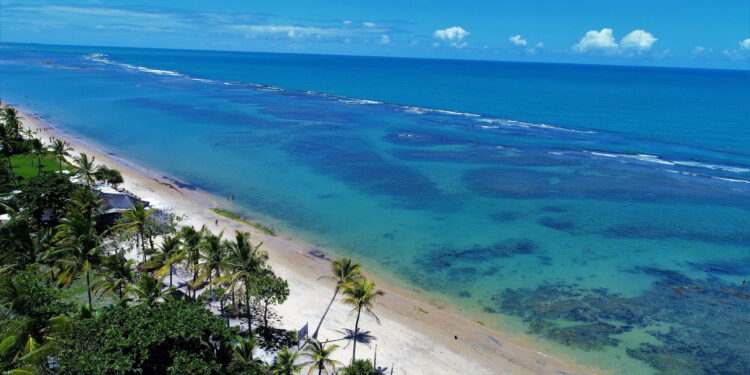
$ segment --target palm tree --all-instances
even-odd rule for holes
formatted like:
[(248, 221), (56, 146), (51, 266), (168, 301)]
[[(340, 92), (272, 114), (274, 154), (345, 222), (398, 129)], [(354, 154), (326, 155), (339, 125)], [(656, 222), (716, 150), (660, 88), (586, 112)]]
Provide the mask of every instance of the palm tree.
[(89, 308), (92, 309), (92, 301), (90, 273), (99, 266), (104, 234), (97, 234), (95, 221), (88, 218), (77, 206), (71, 206), (66, 215), (60, 222), (55, 236), (58, 240), (58, 252), (62, 253), (60, 263), (64, 266), (59, 278), (62, 285), (69, 285), (78, 274), (85, 273)]
[(98, 213), (98, 211), (103, 201), (99, 194), (89, 188), (84, 187), (76, 190), (72, 193), (69, 201), (69, 205), (77, 207), (84, 215), (87, 220), (93, 220)]
[(268, 257), (267, 253), (260, 249), (262, 242), (254, 246), (249, 241), (249, 234), (237, 231), (234, 242), (227, 242), (228, 253), (225, 258), (223, 268), (227, 270), (228, 274), (215, 280), (214, 283), (225, 282), (229, 282), (233, 291), (236, 285), (244, 288), (248, 323), (248, 330), (251, 337), (253, 333), (252, 326), (252, 312), (250, 300), (251, 293), (255, 291), (254, 278), (265, 268)]
[(209, 284), (213, 281), (213, 276), (220, 277), (220, 270), (222, 267), (226, 251), (226, 247), (222, 239), (223, 235), (223, 231), (218, 234), (218, 235), (208, 232), (205, 235), (200, 251), (201, 255), (199, 263), (194, 266), (198, 269), (199, 273), (197, 281), (207, 280)]
[[(128, 231), (137, 231), (140, 241), (141, 250), (143, 254), (143, 260), (145, 263), (147, 253), (145, 245), (146, 232), (145, 228), (155, 222), (152, 217), (155, 211), (152, 209), (147, 209), (142, 202), (138, 202), (128, 210), (122, 211), (122, 217), (125, 222), (115, 226), (118, 227), (126, 227)], [(149, 235), (149, 242), (152, 242)]]
[(44, 166), (42, 162), (42, 156), (46, 155), (47, 151), (46, 147), (43, 144), (41, 140), (37, 138), (32, 138), (31, 143), (32, 153), (37, 156), (37, 163), (38, 175), (41, 175)]
[(124, 298), (125, 290), (135, 279), (135, 273), (132, 267), (134, 261), (125, 258), (123, 254), (118, 253), (110, 256), (103, 257), (101, 267), (107, 271), (103, 277), (103, 281), (94, 288), (100, 291), (104, 294), (111, 294), (116, 293), (120, 299)]
[(78, 157), (74, 159), (74, 165), (76, 170), (76, 174), (78, 175), (90, 186), (94, 185), (95, 181), (95, 174), (97, 169), (94, 163), (95, 157), (89, 158), (85, 153), (81, 153)]
[(161, 267), (156, 273), (160, 275), (164, 275), (168, 273), (169, 277), (169, 286), (173, 287), (173, 267), (182, 260), (180, 244), (181, 244), (179, 237), (175, 236), (168, 236), (163, 238), (158, 250), (158, 257)]
[(290, 351), (288, 347), (284, 346), (280, 351), (278, 351), (273, 365), (271, 368), (271, 372), (275, 375), (292, 375), (298, 373), (304, 367), (300, 364), (295, 364), (295, 363), (300, 355), (299, 353)]
[(171, 294), (175, 289), (172, 287), (163, 288), (162, 280), (149, 274), (142, 274), (139, 280), (134, 284), (129, 285), (127, 289), (127, 294), (131, 296), (132, 300), (141, 305), (153, 306), (157, 303), (171, 298)]
[(188, 265), (194, 269), (193, 276), (193, 280), (189, 288), (193, 293), (193, 298), (195, 299), (197, 290), (194, 288), (197, 283), (198, 275), (198, 269), (195, 267), (200, 260), (200, 253), (203, 237), (206, 230), (204, 225), (198, 230), (190, 226), (186, 226), (181, 228), (180, 235), (182, 238), (183, 250), (183, 257), (188, 260)]
[(62, 171), (62, 163), (65, 157), (70, 155), (69, 151), (74, 150), (64, 141), (59, 139), (55, 139), (52, 143), (51, 148), (51, 152), (58, 158), (59, 166), (59, 170)]
[(372, 311), (373, 303), (377, 297), (385, 295), (384, 291), (375, 288), (375, 284), (373, 282), (363, 278), (346, 287), (343, 292), (346, 297), (343, 300), (344, 303), (352, 306), (352, 313), (356, 312), (356, 318), (354, 330), (353, 349), (352, 362), (354, 361), (356, 353), (357, 336), (358, 332), (358, 326), (362, 310), (375, 318), (378, 323), (380, 322), (376, 314)]
[(327, 342), (322, 343), (316, 340), (311, 339), (306, 341), (307, 352), (303, 353), (302, 356), (307, 358), (310, 360), (301, 364), (301, 366), (311, 366), (308, 372), (308, 375), (312, 374), (316, 370), (318, 370), (318, 375), (326, 374), (326, 375), (330, 374), (328, 368), (335, 372), (335, 366), (341, 362), (339, 362), (330, 358), (332, 353), (340, 346), (334, 345), (326, 346)]
[(318, 334), (324, 320), (337, 295), (343, 287), (347, 286), (358, 280), (362, 277), (361, 272), (361, 264), (354, 262), (349, 258), (343, 258), (332, 262), (332, 276), (324, 276), (321, 278), (328, 278), (334, 280), (336, 284), (333, 296), (330, 301), (314, 332), (312, 336), (313, 339), (317, 339)]
[(17, 140), (21, 138), (21, 133), (22, 123), (20, 120), (23, 118), (18, 115), (18, 111), (13, 107), (4, 107), (0, 116), (4, 123), (10, 137), (12, 137)]
[(256, 340), (251, 337), (245, 338), (237, 335), (235, 344), (232, 348), (233, 354), (234, 359), (239, 363), (246, 365), (254, 362), (253, 352), (257, 348), (258, 344)]

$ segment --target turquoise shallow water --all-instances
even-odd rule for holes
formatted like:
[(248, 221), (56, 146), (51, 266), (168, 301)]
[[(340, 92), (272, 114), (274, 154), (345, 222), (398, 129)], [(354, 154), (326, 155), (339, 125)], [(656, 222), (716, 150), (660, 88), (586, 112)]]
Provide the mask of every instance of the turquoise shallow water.
[(460, 306), (496, 317), (496, 323), (554, 344), (586, 361), (622, 374), (747, 374), (750, 370), (750, 289), (739, 284), (750, 277), (750, 80), (749, 72), (268, 54), (15, 45), (0, 47), (0, 96), (122, 156), (219, 196), (233, 194), (246, 213), (259, 215), (279, 229), (297, 233), (325, 251), (329, 249), (363, 259), (381, 275), (420, 288)]

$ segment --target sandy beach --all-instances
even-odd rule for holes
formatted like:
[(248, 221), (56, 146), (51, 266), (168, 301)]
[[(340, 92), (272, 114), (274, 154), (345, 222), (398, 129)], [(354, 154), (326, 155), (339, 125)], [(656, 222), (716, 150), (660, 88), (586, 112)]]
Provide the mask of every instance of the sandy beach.
[[(361, 327), (377, 338), (370, 346), (363, 345), (358, 351), (358, 357), (372, 357), (377, 343), (377, 365), (395, 368), (392, 374), (601, 374), (596, 370), (583, 367), (570, 360), (551, 355), (548, 348), (538, 347), (522, 336), (505, 334), (489, 328), (462, 315), (458, 309), (434, 301), (413, 291), (397, 288), (375, 277), (376, 284), (387, 293), (374, 308), (382, 323), (363, 315)], [(253, 241), (262, 241), (275, 271), (289, 282), (291, 293), (287, 301), (275, 309), (283, 326), (288, 329), (299, 329), (307, 323), (313, 331), (332, 294), (333, 282), (319, 277), (329, 274), (330, 260), (310, 255), (313, 246), (280, 233), (275, 237), (266, 235), (252, 227), (218, 215), (211, 211), (222, 200), (204, 192), (179, 188), (159, 174), (114, 157), (88, 142), (70, 135), (28, 113), (22, 113), (24, 125), (36, 130), (43, 141), (53, 137), (68, 141), (76, 154), (85, 153), (96, 158), (97, 162), (122, 171), (125, 182), (122, 187), (148, 201), (154, 206), (185, 217), (183, 225), (204, 226), (214, 232), (224, 231), (230, 235), (236, 230), (251, 232)], [(353, 321), (349, 315), (349, 307), (334, 302), (321, 331), (319, 339), (334, 339), (341, 336), (336, 330), (352, 327)], [(350, 348), (337, 350), (335, 358), (345, 363), (350, 359)]]

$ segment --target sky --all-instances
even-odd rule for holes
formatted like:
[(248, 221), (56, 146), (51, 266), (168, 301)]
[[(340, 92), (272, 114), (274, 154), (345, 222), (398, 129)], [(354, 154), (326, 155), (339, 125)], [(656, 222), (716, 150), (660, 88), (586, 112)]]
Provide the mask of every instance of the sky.
[(750, 69), (750, 0), (630, 0), (626, 1), (560, 0), (382, 0), (378, 1), (298, 0), (202, 0), (67, 0), (49, 1), (27, 0), (0, 0), (0, 42), (275, 52), (520, 61), (740, 69)]

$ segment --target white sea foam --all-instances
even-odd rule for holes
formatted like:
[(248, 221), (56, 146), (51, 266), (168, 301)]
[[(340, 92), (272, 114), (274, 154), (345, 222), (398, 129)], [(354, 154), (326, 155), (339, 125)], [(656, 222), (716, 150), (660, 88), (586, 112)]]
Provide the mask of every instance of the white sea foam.
[(152, 74), (172, 76), (189, 78), (191, 78), (183, 74), (176, 72), (167, 70), (153, 69), (142, 66), (139, 66), (110, 60), (106, 54), (98, 53), (87, 55), (83, 57), (89, 60), (111, 65), (118, 66), (126, 69), (138, 71)]
[(385, 104), (383, 103), (378, 101), (362, 99), (346, 98), (337, 100), (341, 103), (348, 104), (370, 105), (377, 104)]
[(622, 154), (606, 153), (599, 151), (592, 151), (584, 150), (583, 152), (593, 155), (611, 158), (629, 159), (633, 159), (644, 162), (666, 165), (675, 166), (675, 165), (682, 166), (715, 170), (720, 170), (725, 172), (738, 173), (746, 173), (750, 172), (750, 169), (746, 168), (723, 165), (705, 163), (693, 161), (668, 160), (656, 155), (642, 154)]
[(479, 118), (475, 120), (477, 121), (485, 123), (496, 124), (502, 126), (514, 127), (527, 128), (539, 128), (560, 131), (576, 133), (591, 134), (595, 134), (595, 131), (581, 130), (562, 127), (541, 123), (533, 123), (514, 120), (491, 118)]

